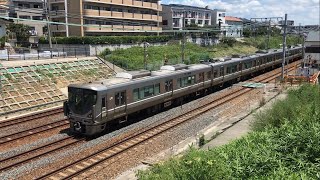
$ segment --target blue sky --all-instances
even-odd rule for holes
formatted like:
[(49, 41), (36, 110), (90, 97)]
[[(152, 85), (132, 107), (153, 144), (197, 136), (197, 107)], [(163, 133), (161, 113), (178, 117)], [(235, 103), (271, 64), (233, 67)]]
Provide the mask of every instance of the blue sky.
[(289, 20), (294, 20), (296, 25), (302, 24), (303, 25), (316, 24), (320, 24), (320, 0), (162, 0), (162, 4), (168, 4), (173, 3), (177, 4), (192, 5), (202, 7), (209, 5), (209, 9), (226, 9), (227, 11), (226, 15), (249, 18), (248, 19), (256, 17), (283, 17), (286, 12)]

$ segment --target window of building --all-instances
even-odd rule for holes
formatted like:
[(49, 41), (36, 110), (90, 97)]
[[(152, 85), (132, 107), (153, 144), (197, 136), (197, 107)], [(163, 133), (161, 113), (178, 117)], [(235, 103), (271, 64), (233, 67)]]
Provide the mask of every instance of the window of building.
[(112, 8), (112, 11), (117, 12), (123, 12), (123, 9), (119, 8)]
[(41, 16), (33, 16), (32, 19), (35, 20), (43, 20), (43, 17)]
[(29, 16), (19, 16), (19, 18), (24, 19), (31, 19), (31, 17)]
[(32, 7), (37, 8), (41, 8), (40, 5), (36, 5), (36, 4)]
[(55, 11), (59, 10), (59, 6), (53, 5), (52, 4), (51, 10), (53, 11)]
[(163, 20), (162, 25), (168, 25), (168, 20)]
[(203, 22), (203, 20), (198, 20), (198, 24), (202, 24)]
[(305, 52), (308, 53), (320, 53), (320, 47), (314, 46), (315, 47), (309, 46), (307, 46)]
[(105, 11), (111, 11), (111, 7), (102, 7), (102, 10)]

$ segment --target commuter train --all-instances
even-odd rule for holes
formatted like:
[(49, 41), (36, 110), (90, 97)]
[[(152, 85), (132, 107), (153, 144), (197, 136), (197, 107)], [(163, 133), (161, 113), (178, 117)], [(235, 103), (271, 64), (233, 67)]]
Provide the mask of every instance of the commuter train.
[[(115, 78), (102, 80), (83, 84), (73, 84), (68, 86), (68, 101), (64, 102), (64, 111), (70, 122), (70, 128), (71, 132), (88, 136), (96, 135), (102, 132), (116, 124), (127, 121), (131, 117), (149, 114), (153, 114), (174, 105), (179, 105), (187, 100), (210, 92), (212, 89), (227, 83), (231, 84), (251, 77), (256, 74), (281, 66), (282, 62), (282, 51), (278, 50), (270, 52), (260, 53), (246, 57), (234, 58), (223, 62), (188, 65), (181, 64), (177, 65), (163, 65), (159, 71), (142, 71), (118, 73)], [(294, 47), (287, 50), (287, 60), (290, 62), (301, 58), (302, 51), (302, 47)]]

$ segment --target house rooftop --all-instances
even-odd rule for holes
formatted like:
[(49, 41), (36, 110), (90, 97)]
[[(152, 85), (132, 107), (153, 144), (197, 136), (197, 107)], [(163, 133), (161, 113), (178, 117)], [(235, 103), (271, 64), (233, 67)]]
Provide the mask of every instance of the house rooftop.
[(241, 22), (242, 22), (242, 20), (236, 17), (229, 16), (225, 16), (225, 20), (228, 21)]
[(192, 6), (179, 4), (162, 4), (162, 6), (167, 6), (181, 8), (191, 8), (195, 9), (210, 10), (210, 11), (212, 10), (207, 7), (203, 8), (203, 7)]

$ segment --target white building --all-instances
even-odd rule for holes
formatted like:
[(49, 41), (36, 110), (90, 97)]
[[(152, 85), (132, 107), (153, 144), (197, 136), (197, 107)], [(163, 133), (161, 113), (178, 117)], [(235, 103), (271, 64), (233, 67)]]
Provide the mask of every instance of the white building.
[(225, 19), (226, 25), (227, 23), (226, 30), (226, 37), (230, 37), (239, 38), (243, 36), (243, 23), (241, 19), (234, 17), (230, 16), (226, 16)]
[(225, 26), (226, 24), (225, 15), (226, 17), (226, 10), (220, 9), (215, 9), (211, 11), (212, 15), (212, 25), (217, 26)]
[(208, 9), (208, 7), (204, 8), (199, 7), (182, 5), (178, 4), (170, 4), (168, 5), (162, 4), (163, 8), (161, 15), (163, 20), (162, 23), (163, 30), (181, 30), (185, 28), (186, 27), (200, 27), (211, 26), (212, 24), (212, 10)]
[(305, 41), (305, 55), (304, 59), (306, 63), (316, 67), (319, 67), (320, 63), (320, 31), (310, 31)]

